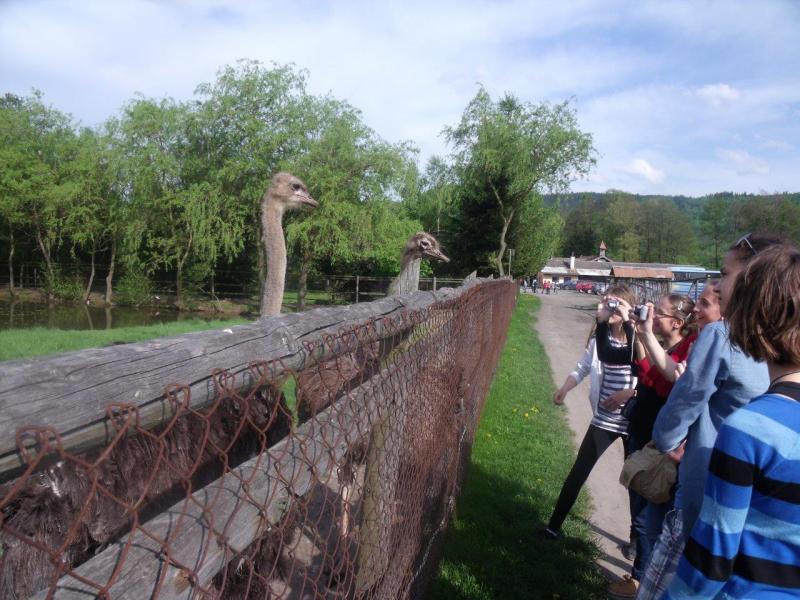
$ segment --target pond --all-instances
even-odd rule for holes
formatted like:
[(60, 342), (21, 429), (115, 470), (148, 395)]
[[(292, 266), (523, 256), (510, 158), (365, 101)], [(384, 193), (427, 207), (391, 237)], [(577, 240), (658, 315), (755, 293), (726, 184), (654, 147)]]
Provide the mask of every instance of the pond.
[(57, 304), (50, 306), (43, 302), (18, 301), (13, 303), (0, 301), (0, 329), (14, 329), (38, 326), (54, 329), (75, 330), (107, 329), (163, 323), (188, 319), (216, 320), (223, 317), (206, 313), (180, 311), (158, 307), (116, 307), (107, 308), (100, 306), (65, 304)]

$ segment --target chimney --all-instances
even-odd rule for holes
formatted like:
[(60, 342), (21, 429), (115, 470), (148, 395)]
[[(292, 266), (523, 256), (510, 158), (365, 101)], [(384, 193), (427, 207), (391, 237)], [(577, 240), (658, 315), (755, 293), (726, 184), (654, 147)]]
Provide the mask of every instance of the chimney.
[(600, 252), (599, 255), (601, 257), (606, 257), (606, 252), (607, 248), (603, 241), (601, 241), (601, 243), (599, 247)]
[(575, 258), (574, 253), (572, 253), (570, 259), (569, 267), (571, 271), (575, 269)]

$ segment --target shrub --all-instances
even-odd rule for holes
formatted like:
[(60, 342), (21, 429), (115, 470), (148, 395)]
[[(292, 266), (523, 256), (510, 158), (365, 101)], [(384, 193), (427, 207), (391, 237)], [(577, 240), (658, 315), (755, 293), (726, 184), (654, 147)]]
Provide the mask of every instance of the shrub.
[(147, 304), (151, 301), (152, 293), (152, 284), (148, 277), (145, 273), (138, 271), (129, 271), (119, 280), (115, 290), (115, 299), (118, 304), (129, 305), (138, 305)]

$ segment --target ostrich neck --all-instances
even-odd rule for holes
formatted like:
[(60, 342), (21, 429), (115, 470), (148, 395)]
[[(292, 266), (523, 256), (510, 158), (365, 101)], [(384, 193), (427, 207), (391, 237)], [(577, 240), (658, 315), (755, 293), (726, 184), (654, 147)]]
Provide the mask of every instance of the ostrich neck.
[(419, 282), (421, 258), (404, 258), (402, 265), (401, 271), (390, 286), (389, 295), (400, 295), (418, 291), (419, 287)]
[(282, 223), (282, 212), (278, 207), (276, 203), (268, 201), (265, 205), (262, 215), (263, 240), (267, 256), (267, 274), (265, 282), (265, 288), (262, 301), (262, 316), (271, 316), (280, 314), (283, 296), (287, 263), (287, 254)]

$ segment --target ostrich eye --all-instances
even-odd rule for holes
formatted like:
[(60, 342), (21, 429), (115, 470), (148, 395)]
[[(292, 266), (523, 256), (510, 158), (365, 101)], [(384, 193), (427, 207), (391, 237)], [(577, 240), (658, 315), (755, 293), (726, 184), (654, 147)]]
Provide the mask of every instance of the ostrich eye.
[(302, 188), (301, 184), (295, 183), (291, 185), (294, 191), (300, 191)]

